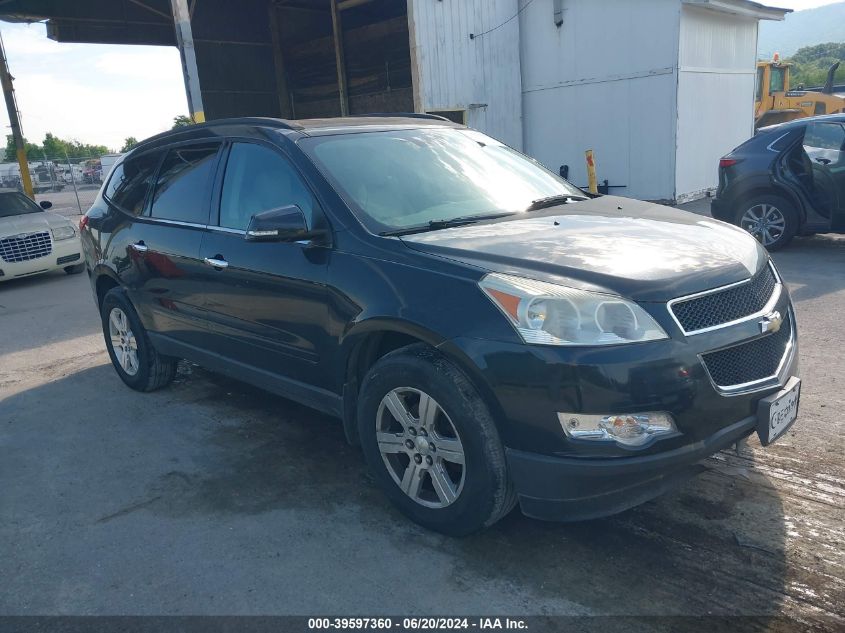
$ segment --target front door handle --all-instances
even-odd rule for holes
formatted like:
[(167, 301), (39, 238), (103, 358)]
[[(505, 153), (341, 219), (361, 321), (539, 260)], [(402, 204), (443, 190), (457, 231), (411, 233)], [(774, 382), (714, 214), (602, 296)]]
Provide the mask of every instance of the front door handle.
[(225, 269), (230, 265), (227, 261), (220, 256), (216, 256), (213, 258), (204, 258), (204, 263), (214, 268), (220, 270)]
[(130, 245), (130, 247), (137, 252), (142, 253), (146, 252), (150, 249), (145, 244), (143, 240), (138, 242)]

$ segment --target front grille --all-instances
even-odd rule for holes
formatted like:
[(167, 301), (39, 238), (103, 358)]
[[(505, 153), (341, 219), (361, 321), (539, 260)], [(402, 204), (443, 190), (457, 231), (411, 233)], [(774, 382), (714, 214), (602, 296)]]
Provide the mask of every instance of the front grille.
[(52, 252), (52, 244), (49, 232), (45, 232), (47, 231), (0, 239), (0, 256), (5, 262), (12, 263), (27, 261), (47, 256)]
[(786, 353), (792, 337), (792, 328), (791, 317), (787, 314), (779, 331), (757, 339), (728, 348), (702, 355), (702, 360), (714, 383), (720, 387), (730, 387), (763, 380), (775, 376)]
[(767, 266), (746, 283), (671, 304), (672, 311), (685, 333), (695, 332), (739, 320), (759, 312), (764, 308), (771, 298), (778, 281), (771, 267)]

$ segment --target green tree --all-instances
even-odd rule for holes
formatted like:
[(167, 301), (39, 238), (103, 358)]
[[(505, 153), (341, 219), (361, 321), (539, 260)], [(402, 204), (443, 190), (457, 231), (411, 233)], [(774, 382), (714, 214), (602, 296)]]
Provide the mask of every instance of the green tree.
[(792, 65), (791, 74), (791, 85), (793, 89), (801, 85), (808, 87), (814, 87), (823, 86), (826, 80), (829, 69), (835, 62), (843, 62), (835, 77), (835, 83), (845, 83), (845, 43), (830, 42), (802, 48), (797, 51), (789, 61)]
[(113, 152), (108, 147), (101, 145), (94, 145), (81, 143), (77, 140), (64, 141), (65, 145), (64, 148), (70, 158), (85, 158), (96, 157)]
[(193, 120), (189, 116), (185, 115), (179, 115), (175, 117), (174, 116), (172, 129), (175, 129), (193, 124)]
[(134, 148), (138, 144), (138, 140), (134, 137), (131, 136), (126, 138), (120, 152), (123, 153), (127, 152)]
[(68, 148), (68, 143), (59, 139), (51, 133), (47, 132), (41, 147), (43, 153), (46, 158), (55, 158), (64, 157), (65, 153)]
[[(97, 157), (112, 152), (107, 146), (86, 144), (76, 140), (63, 140), (48, 132), (41, 145), (26, 142), (27, 157), (30, 162), (46, 160), (64, 161), (66, 156), (69, 159), (77, 159)], [(13, 162), (17, 160), (14, 142), (12, 135), (7, 135), (7, 141), (4, 158), (5, 162)]]
[[(17, 162), (17, 154), (13, 136), (11, 134), (7, 136), (7, 140), (3, 162)], [(27, 149), (27, 153), (29, 157), (36, 156), (42, 149), (37, 145), (30, 143), (24, 139), (25, 145)]]
[(48, 132), (40, 148), (35, 148), (35, 153), (30, 152), (29, 155), (30, 160), (37, 160), (41, 159), (54, 160), (63, 160), (65, 157), (70, 158), (84, 158), (97, 157), (103, 154), (111, 153), (108, 147), (100, 145), (94, 145), (82, 143), (76, 139), (72, 140), (63, 140)]

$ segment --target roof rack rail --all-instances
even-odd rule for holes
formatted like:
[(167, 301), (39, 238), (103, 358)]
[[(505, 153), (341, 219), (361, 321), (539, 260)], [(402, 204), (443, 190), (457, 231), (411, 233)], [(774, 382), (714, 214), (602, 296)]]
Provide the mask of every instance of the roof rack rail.
[(413, 112), (409, 113), (405, 112), (378, 112), (376, 113), (371, 113), (348, 115), (350, 118), (379, 117), (408, 118), (415, 118), (437, 120), (453, 123), (454, 122), (442, 116), (434, 114)]
[(140, 141), (135, 147), (137, 148), (167, 137), (178, 135), (180, 133), (188, 133), (194, 130), (229, 124), (247, 124), (260, 125), (282, 129), (298, 130), (303, 128), (295, 123), (284, 119), (267, 117), (232, 117), (234, 118), (214, 119), (196, 124), (192, 124), (177, 128), (165, 131)]

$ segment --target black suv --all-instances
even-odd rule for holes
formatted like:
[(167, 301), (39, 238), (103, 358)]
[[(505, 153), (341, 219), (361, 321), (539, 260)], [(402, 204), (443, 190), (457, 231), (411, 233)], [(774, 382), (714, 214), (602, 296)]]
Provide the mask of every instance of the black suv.
[(838, 114), (803, 119), (762, 129), (752, 138), (738, 147), (720, 161), (718, 191), (711, 205), (712, 217), (736, 224), (749, 232), (770, 250), (777, 250), (787, 245), (796, 234), (845, 233), (845, 115)]
[(439, 118), (422, 115), (287, 122), (267, 119), (224, 120), (170, 132), (145, 141), (116, 164), (93, 207), (82, 220), (84, 250), (109, 354), (120, 378), (133, 389), (147, 392), (167, 385), (181, 357), (339, 417), (349, 441), (360, 446), (379, 485), (404, 513), (423, 525), (450, 534), (465, 534), (494, 523), (519, 502), (524, 513), (544, 519), (571, 520), (605, 516), (648, 500), (697, 471), (696, 462), (757, 432), (766, 445), (796, 420), (799, 390), (795, 320), (788, 293), (766, 251), (743, 231), (723, 223), (652, 204), (622, 198), (590, 196), (497, 140)]

